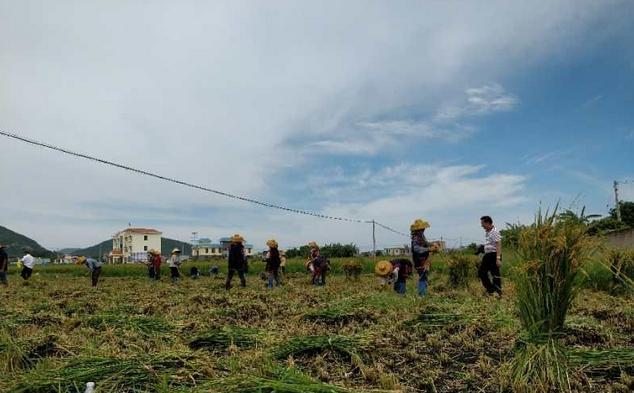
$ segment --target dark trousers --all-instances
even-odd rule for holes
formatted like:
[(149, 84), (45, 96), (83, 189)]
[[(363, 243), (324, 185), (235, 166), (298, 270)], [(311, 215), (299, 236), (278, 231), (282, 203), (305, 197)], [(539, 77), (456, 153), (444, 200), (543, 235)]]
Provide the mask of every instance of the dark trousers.
[(227, 290), (231, 288), (231, 282), (233, 278), (233, 276), (237, 273), (240, 279), (241, 284), (242, 288), (246, 286), (246, 282), (245, 275), (243, 270), (233, 269), (229, 268), (228, 275), (226, 280), (225, 287)]
[(93, 269), (91, 273), (91, 278), (92, 286), (95, 287), (96, 287), (101, 273), (101, 267), (96, 267), (98, 268)]
[(24, 266), (21, 272), (21, 275), (24, 280), (28, 280), (31, 277), (33, 269)]
[[(501, 283), (500, 270), (497, 264), (497, 253), (488, 253), (484, 255), (478, 273), (483, 285), (489, 294), (496, 292), (501, 293)], [(490, 281), (489, 272), (493, 278), (493, 282)]]
[(153, 265), (149, 265), (148, 268), (148, 275), (150, 279), (154, 279), (155, 277), (155, 270)]
[(170, 269), (171, 277), (172, 281), (178, 281), (178, 280), (180, 276), (179, 272), (178, 267), (170, 267)]
[(314, 270), (312, 277), (312, 284), (315, 285), (325, 285), (326, 283), (326, 269), (324, 268), (318, 268)]
[(0, 271), (0, 284), (7, 285), (8, 285), (7, 274), (7, 272), (5, 271)]

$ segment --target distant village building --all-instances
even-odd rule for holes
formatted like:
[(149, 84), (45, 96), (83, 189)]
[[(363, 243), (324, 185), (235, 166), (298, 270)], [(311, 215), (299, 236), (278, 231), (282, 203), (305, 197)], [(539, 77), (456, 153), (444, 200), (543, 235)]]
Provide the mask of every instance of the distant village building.
[(617, 230), (606, 233), (606, 236), (608, 244), (614, 247), (623, 248), (634, 248), (634, 228), (628, 228), (626, 229)]
[[(411, 255), (411, 250), (409, 245), (404, 245), (401, 247), (389, 247), (384, 249), (385, 255), (394, 257)], [(431, 244), (436, 244), (439, 250), (443, 250), (447, 247), (445, 241), (441, 240), (436, 240), (434, 241), (430, 241)]]
[[(210, 238), (201, 238), (192, 245), (192, 257), (199, 258), (226, 257), (228, 252), (229, 245), (232, 243), (229, 237), (219, 239), (219, 243), (214, 243)], [(253, 245), (244, 243), (246, 256), (253, 256)]]
[(127, 228), (115, 234), (112, 238), (113, 244), (113, 249), (108, 258), (108, 263), (134, 263), (147, 261), (147, 251), (152, 249), (161, 250), (161, 232), (154, 229), (144, 228)]
[(410, 248), (408, 245), (404, 245), (401, 247), (389, 247), (384, 249), (385, 255), (390, 256), (399, 256), (410, 255)]

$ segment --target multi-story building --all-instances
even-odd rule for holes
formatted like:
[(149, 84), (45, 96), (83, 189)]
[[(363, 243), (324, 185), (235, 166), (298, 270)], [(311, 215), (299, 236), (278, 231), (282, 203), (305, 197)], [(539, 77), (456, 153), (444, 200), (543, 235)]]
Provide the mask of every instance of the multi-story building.
[[(219, 242), (214, 244), (210, 238), (201, 238), (192, 245), (192, 257), (202, 258), (221, 257), (227, 256), (228, 248), (231, 243), (230, 238), (221, 238)], [(245, 243), (245, 252), (248, 257), (253, 256), (253, 245)]]
[(154, 229), (144, 228), (127, 228), (115, 234), (112, 238), (113, 242), (113, 249), (109, 256), (109, 263), (124, 263), (147, 262), (147, 251), (152, 249), (161, 250), (161, 232)]

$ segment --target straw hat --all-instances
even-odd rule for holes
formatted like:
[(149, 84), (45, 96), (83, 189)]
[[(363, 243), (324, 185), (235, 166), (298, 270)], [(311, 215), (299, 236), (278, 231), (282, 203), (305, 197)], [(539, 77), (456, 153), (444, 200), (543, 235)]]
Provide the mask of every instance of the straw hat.
[(412, 225), (411, 224), (410, 229), (413, 233), (413, 231), (423, 230), (430, 227), (430, 225), (427, 221), (420, 219), (416, 219)]
[(266, 241), (266, 245), (271, 248), (278, 248), (278, 242), (275, 240), (273, 239)]
[(234, 243), (242, 243), (244, 242), (244, 238), (239, 234), (234, 234), (231, 238), (231, 242)]
[(148, 252), (148, 254), (154, 255), (158, 255), (160, 254), (157, 250), (153, 249), (150, 249)]
[(386, 276), (392, 272), (393, 268), (392, 264), (388, 261), (387, 260), (383, 260), (376, 263), (375, 268), (375, 274), (378, 276)]
[(78, 258), (77, 256), (76, 263), (78, 265), (80, 265), (85, 263), (87, 258), (83, 256), (79, 256)]
[(180, 253), (181, 253), (181, 250), (178, 248), (174, 248), (171, 253), (171, 254)]
[(314, 248), (319, 248), (319, 247), (315, 241), (310, 241), (308, 244), (309, 247)]

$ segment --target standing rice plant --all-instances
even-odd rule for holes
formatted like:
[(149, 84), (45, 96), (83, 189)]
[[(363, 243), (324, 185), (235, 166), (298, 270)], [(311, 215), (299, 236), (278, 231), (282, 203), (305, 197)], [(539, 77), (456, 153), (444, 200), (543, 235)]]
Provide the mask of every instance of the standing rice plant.
[(455, 253), (450, 255), (447, 261), (447, 264), (449, 272), (449, 282), (452, 287), (457, 288), (466, 288), (472, 278), (476, 277), (477, 269), (477, 257), (470, 255)]
[(612, 274), (612, 290), (621, 289), (634, 289), (634, 251), (623, 249), (612, 249), (608, 254), (608, 265)]
[(512, 363), (512, 372), (511, 376), (514, 389), (522, 391), (531, 390), (545, 393), (553, 388), (569, 392), (570, 386), (567, 359), (557, 339), (562, 332), (567, 313), (577, 293), (580, 281), (579, 276), (584, 264), (588, 262), (598, 244), (596, 240), (587, 234), (585, 225), (568, 220), (560, 221), (555, 210), (552, 214), (538, 212), (534, 224), (525, 228), (520, 232), (518, 240), (518, 252), (520, 263), (516, 277), (517, 295), (516, 305), (520, 320), (525, 333), (525, 345), (520, 348)]

